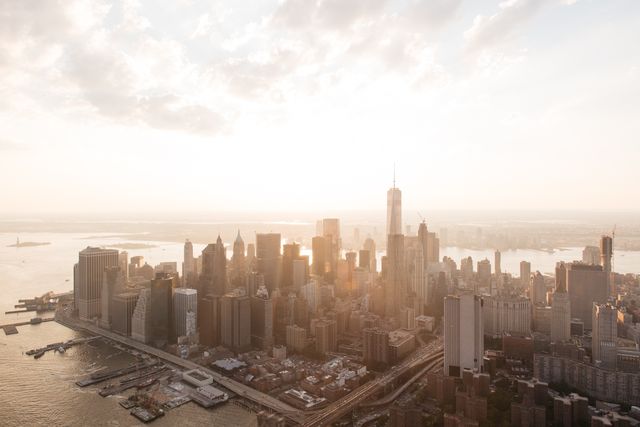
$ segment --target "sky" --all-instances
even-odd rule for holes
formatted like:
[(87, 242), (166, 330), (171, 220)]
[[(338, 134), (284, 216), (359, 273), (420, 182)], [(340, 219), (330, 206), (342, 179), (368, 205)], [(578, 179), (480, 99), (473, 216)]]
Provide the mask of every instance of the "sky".
[(394, 169), (405, 209), (447, 209), (462, 210), (503, 209), (640, 211), (640, 3), (636, 0), (331, 0), (136, 1), (22, 0), (0, 2), (0, 214), (240, 211), (302, 211), (384, 209)]

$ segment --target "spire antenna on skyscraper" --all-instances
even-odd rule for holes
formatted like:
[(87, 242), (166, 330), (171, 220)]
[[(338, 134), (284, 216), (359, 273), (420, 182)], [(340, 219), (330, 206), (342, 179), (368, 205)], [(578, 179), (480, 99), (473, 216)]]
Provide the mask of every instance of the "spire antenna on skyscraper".
[(393, 168), (393, 187), (395, 190), (396, 186), (396, 170), (395, 163), (394, 161)]

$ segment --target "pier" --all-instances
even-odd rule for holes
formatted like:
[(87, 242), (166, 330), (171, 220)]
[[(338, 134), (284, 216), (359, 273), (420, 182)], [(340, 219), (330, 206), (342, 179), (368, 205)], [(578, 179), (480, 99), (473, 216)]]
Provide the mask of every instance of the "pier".
[(60, 293), (55, 293), (51, 291), (37, 297), (17, 300), (19, 304), (14, 305), (14, 308), (21, 310), (16, 310), (6, 311), (5, 314), (12, 314), (30, 312), (39, 312), (55, 311), (59, 303), (63, 300), (67, 300), (73, 297), (73, 291), (71, 291)]
[(95, 337), (80, 338), (69, 340), (65, 342), (52, 343), (44, 347), (30, 350), (24, 353), (29, 356), (33, 355), (35, 359), (42, 357), (46, 352), (51, 351), (55, 351), (63, 353), (69, 348), (75, 345), (81, 344), (85, 343), (90, 342), (99, 338), (98, 336), (93, 336)]
[(152, 367), (157, 364), (156, 360), (149, 363), (135, 363), (123, 368), (99, 371), (92, 374), (87, 378), (77, 381), (76, 384), (80, 387), (84, 387), (95, 384), (124, 375)]
[(48, 318), (41, 318), (37, 317), (29, 320), (30, 321), (26, 321), (10, 324), (0, 325), (0, 329), (3, 329), (6, 335), (9, 335), (18, 333), (17, 328), (18, 326), (33, 325), (39, 324), (43, 322), (47, 322), (56, 320), (52, 317)]

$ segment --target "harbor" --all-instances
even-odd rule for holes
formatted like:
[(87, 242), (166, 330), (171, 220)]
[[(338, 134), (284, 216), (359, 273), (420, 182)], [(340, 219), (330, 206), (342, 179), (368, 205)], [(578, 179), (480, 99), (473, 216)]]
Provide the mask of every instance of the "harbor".
[(226, 402), (236, 395), (220, 386), (214, 386), (213, 377), (204, 372), (196, 370), (186, 371), (182, 368), (132, 348), (99, 336), (93, 336), (52, 343), (23, 353), (38, 359), (48, 352), (64, 353), (67, 349), (73, 346), (98, 340), (120, 352), (126, 354), (135, 359), (135, 362), (111, 368), (98, 369), (75, 381), (77, 387), (90, 389), (103, 398), (114, 396), (120, 397), (118, 404), (141, 422), (148, 423), (165, 416), (167, 412), (191, 402), (202, 408), (208, 410)]

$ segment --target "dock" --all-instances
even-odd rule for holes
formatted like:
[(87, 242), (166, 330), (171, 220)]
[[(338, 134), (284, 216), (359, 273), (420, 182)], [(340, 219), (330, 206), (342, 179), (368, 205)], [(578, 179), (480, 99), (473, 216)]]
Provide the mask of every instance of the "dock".
[(67, 342), (60, 342), (49, 344), (45, 347), (29, 350), (25, 354), (29, 356), (34, 356), (35, 359), (42, 357), (46, 352), (51, 351), (57, 351), (63, 353), (69, 348), (76, 345), (85, 343), (93, 341), (100, 337), (95, 336), (93, 337), (79, 338), (66, 341)]
[(104, 387), (99, 393), (101, 397), (107, 397), (115, 394), (119, 394), (127, 390), (135, 387), (139, 389), (147, 387), (153, 384), (164, 375), (168, 368), (163, 365), (149, 368), (137, 375), (122, 379), (118, 385), (112, 385)]
[(67, 301), (73, 297), (73, 291), (71, 291), (60, 293), (55, 293), (50, 291), (40, 296), (26, 299), (19, 299), (17, 304), (13, 307), (20, 310), (5, 311), (5, 314), (9, 314), (29, 312), (39, 312), (55, 311), (60, 302)]
[(76, 384), (80, 387), (84, 387), (95, 384), (124, 375), (128, 374), (154, 366), (158, 361), (153, 361), (149, 363), (134, 363), (124, 368), (109, 370), (104, 370), (93, 373), (88, 377), (82, 380), (77, 381)]
[(27, 321), (19, 322), (11, 324), (0, 325), (0, 329), (3, 329), (6, 335), (14, 334), (18, 333), (17, 327), (21, 326), (32, 325), (41, 324), (39, 323), (54, 321), (55, 319), (54, 317), (46, 318), (35, 317)]

